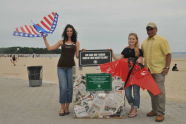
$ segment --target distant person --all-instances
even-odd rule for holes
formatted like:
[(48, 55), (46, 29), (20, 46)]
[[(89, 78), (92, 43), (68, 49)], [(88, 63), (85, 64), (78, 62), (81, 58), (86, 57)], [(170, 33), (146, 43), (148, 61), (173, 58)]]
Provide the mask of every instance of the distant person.
[(15, 55), (13, 55), (10, 61), (11, 61), (11, 64), (12, 62), (15, 67), (16, 65), (17, 59)]
[(77, 58), (79, 58), (79, 52), (80, 44), (77, 40), (77, 33), (73, 26), (69, 24), (65, 27), (63, 34), (62, 33), (63, 40), (60, 40), (55, 44), (51, 46), (49, 44), (45, 35), (43, 38), (44, 42), (45, 42), (45, 45), (48, 50), (55, 50), (61, 47), (61, 55), (59, 61), (58, 60), (57, 70), (59, 82), (59, 92), (60, 90), (59, 96), (59, 100), (61, 107), (59, 112), (59, 116), (69, 115), (69, 106), (72, 102), (73, 86), (72, 67), (75, 66), (74, 56), (76, 55)]
[(148, 113), (147, 114), (148, 117), (151, 117), (156, 116), (155, 120), (156, 122), (160, 122), (164, 120), (165, 110), (165, 103), (166, 99), (165, 92), (165, 76), (168, 74), (171, 61), (171, 51), (167, 40), (157, 34), (157, 29), (158, 31), (156, 24), (151, 22), (147, 24), (146, 29), (148, 36), (143, 42), (142, 44), (142, 48), (144, 57), (144, 62), (146, 67), (148, 67), (153, 77), (161, 91), (161, 93), (160, 94), (155, 96), (151, 93), (149, 91), (149, 93), (151, 97), (152, 110)]
[(172, 71), (179, 71), (177, 67), (177, 64), (175, 64), (172, 69)]

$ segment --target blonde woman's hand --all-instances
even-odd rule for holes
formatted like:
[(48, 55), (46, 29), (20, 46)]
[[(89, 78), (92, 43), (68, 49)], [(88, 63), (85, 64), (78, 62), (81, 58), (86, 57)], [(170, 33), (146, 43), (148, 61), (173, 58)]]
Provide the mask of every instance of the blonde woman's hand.
[(144, 58), (140, 57), (137, 59), (137, 63), (139, 63), (143, 64), (143, 59)]

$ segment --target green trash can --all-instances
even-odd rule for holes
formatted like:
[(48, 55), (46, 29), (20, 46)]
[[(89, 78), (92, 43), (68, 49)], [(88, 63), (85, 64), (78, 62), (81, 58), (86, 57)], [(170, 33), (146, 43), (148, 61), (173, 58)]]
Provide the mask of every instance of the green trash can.
[(29, 86), (32, 87), (37, 87), (42, 85), (42, 66), (29, 66), (27, 67), (29, 82)]

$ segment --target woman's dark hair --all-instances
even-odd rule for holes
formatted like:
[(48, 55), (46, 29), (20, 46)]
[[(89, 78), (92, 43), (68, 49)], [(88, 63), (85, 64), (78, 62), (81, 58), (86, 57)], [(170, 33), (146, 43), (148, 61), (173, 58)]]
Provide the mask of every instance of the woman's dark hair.
[(68, 24), (67, 24), (62, 35), (64, 43), (65, 42), (68, 40), (67, 31), (67, 29), (70, 28), (73, 30), (73, 33), (71, 38), (72, 42), (76, 43), (77, 41), (77, 33), (75, 29), (72, 25)]

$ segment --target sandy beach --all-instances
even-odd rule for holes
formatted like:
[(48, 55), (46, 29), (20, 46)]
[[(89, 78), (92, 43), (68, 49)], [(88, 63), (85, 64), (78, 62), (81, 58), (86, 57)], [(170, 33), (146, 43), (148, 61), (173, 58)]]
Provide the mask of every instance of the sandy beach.
[[(73, 106), (70, 107), (71, 114), (63, 118), (59, 117), (58, 114), (59, 107), (58, 104), (58, 81), (57, 77), (56, 66), (58, 61), (58, 57), (39, 57), (41, 58), (23, 57), (19, 58), (19, 59), (15, 66), (10, 62), (10, 58), (6, 57), (0, 57), (0, 104), (1, 108), (0, 117), (0, 123), (5, 124), (26, 124), (24, 123), (33, 124), (33, 123), (38, 124), (45, 122), (46, 124), (50, 124), (52, 123), (56, 124), (64, 122), (67, 123), (89, 123), (91, 124), (96, 123), (111, 124), (116, 123), (114, 124), (126, 123), (131, 124), (136, 123), (140, 124), (149, 123), (155, 123), (154, 118), (150, 118), (146, 117), (146, 113), (150, 111), (151, 107), (150, 102), (150, 97), (146, 91), (141, 90), (141, 103), (139, 113), (137, 117), (133, 119), (128, 118), (122, 119), (84, 119), (74, 119)], [(180, 71), (176, 72), (170, 71), (166, 78), (166, 90), (167, 94), (166, 111), (166, 120), (162, 123), (169, 124), (173, 124), (177, 123), (181, 124), (185, 124), (186, 96), (185, 98), (186, 92), (185, 78), (186, 72), (186, 59), (175, 59), (172, 61), (171, 68), (176, 62)], [(33, 88), (28, 87), (28, 77), (27, 66), (34, 66), (37, 65), (43, 65), (43, 84), (41, 87)], [(101, 71), (96, 67), (88, 67), (81, 70), (76, 66), (77, 74), (82, 73), (96, 73)], [(129, 111), (129, 106), (127, 103), (126, 110)]]
[[(17, 62), (15, 67), (10, 61), (10, 58), (8, 57), (1, 57), (0, 60), (0, 77), (13, 78), (19, 79), (28, 80), (27, 66), (43, 65), (43, 81), (48, 82), (54, 83), (58, 83), (57, 73), (56, 69), (57, 67), (58, 57), (42, 57), (38, 58), (24, 57), (20, 57)], [(171, 68), (175, 63), (177, 63), (179, 71), (175, 72), (173, 72), (170, 68), (170, 71), (166, 78), (166, 86), (167, 98), (175, 101), (186, 102), (185, 96), (186, 94), (186, 86), (185, 82), (186, 76), (185, 78), (186, 72), (186, 59), (173, 59), (171, 64)], [(80, 71), (78, 67), (76, 67), (76, 70), (77, 74), (82, 73), (95, 73), (100, 72), (98, 68), (99, 67), (92, 67), (82, 68), (84, 69)], [(142, 91), (142, 95), (149, 97), (147, 93)], [(76, 63), (78, 63), (77, 61), (76, 59)]]

